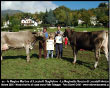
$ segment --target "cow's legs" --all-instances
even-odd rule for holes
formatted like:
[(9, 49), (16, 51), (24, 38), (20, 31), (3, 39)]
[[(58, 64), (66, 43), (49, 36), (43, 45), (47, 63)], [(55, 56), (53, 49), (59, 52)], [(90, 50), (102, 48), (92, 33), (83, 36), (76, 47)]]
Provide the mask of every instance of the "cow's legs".
[(3, 59), (2, 54), (2, 50), (1, 53), (1, 62)]
[(3, 59), (2, 54), (1, 56), (1, 62)]
[(1, 54), (1, 56), (1, 62), (3, 59)]
[(106, 47), (104, 47), (103, 50), (105, 54), (105, 56), (108, 62), (108, 48)]
[(97, 49), (95, 51), (95, 55), (96, 61), (94, 67), (95, 69), (97, 67), (99, 58), (99, 51), (101, 50)]
[(26, 49), (27, 61), (28, 63), (30, 61), (29, 50), (29, 45), (26, 45), (25, 49), (26, 47)]
[(76, 56), (78, 51), (74, 46), (73, 53), (74, 59), (73, 64), (77, 63), (76, 62)]
[(102, 49), (104, 52), (105, 56), (108, 62), (108, 42), (107, 41), (109, 40), (104, 41), (104, 44), (102, 45)]
[(98, 52), (99, 58), (101, 56), (100, 53), (100, 48)]

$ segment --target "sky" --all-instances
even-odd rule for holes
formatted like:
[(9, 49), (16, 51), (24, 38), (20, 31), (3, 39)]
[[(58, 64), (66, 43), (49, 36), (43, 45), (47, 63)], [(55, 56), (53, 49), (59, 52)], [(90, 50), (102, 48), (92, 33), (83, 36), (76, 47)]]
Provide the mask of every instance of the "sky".
[(71, 9), (72, 10), (80, 9), (85, 8), (86, 9), (97, 8), (100, 3), (105, 1), (58, 1), (60, 2), (56, 1), (54, 2), (53, 3), (59, 6), (63, 5)]
[(76, 10), (84, 8), (85, 9), (97, 8), (100, 3), (105, 1), (1, 1), (1, 10), (5, 10), (9, 9), (14, 10), (20, 10), (24, 12), (28, 12), (33, 13), (43, 11), (41, 12), (45, 12), (47, 8), (48, 12), (51, 8), (53, 10), (58, 7), (63, 5), (66, 6), (66, 7), (72, 9), (70, 10), (74, 10), (78, 9)]

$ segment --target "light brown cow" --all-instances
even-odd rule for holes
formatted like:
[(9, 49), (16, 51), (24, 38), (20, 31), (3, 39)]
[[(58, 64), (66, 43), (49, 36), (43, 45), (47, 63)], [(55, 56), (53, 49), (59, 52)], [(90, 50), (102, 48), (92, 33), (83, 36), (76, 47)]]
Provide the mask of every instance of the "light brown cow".
[[(1, 32), (1, 53), (4, 49), (5, 50), (12, 48), (25, 48), (26, 49), (27, 61), (28, 63), (30, 61), (29, 50), (30, 49), (34, 48), (33, 47), (33, 46), (37, 40), (36, 37), (37, 39), (36, 35), (37, 37), (37, 33), (33, 32), (35, 33), (33, 33), (29, 31), (22, 31), (18, 32)], [(3, 58), (2, 57), (2, 53), (1, 56), (1, 61)]]

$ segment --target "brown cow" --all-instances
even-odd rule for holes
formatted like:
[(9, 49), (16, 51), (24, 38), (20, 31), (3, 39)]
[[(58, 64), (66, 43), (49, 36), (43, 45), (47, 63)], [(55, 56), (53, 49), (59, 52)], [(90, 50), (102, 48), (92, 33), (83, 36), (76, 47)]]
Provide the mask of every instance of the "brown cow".
[(94, 50), (95, 52), (96, 61), (94, 67), (95, 69), (97, 66), (100, 54), (100, 49), (102, 48), (105, 53), (105, 55), (107, 59), (108, 62), (108, 31), (103, 30), (103, 31), (86, 32), (76, 32), (72, 30), (68, 29), (65, 29), (64, 36), (64, 37), (67, 36), (70, 42), (71, 48), (72, 46), (74, 59), (73, 63), (76, 63), (76, 56), (78, 52), (78, 50), (82, 49), (87, 50), (91, 50), (89, 51)]

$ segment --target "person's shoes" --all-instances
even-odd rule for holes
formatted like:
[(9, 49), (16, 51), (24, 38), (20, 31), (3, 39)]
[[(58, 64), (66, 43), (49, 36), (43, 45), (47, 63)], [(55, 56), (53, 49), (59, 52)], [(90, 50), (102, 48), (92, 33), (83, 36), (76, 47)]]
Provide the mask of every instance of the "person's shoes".
[(59, 58), (57, 55), (56, 58)]
[(62, 59), (62, 57), (59, 57), (59, 59)]
[(47, 57), (44, 57), (44, 59), (47, 59)]
[(40, 60), (41, 60), (41, 58), (37, 58)]

